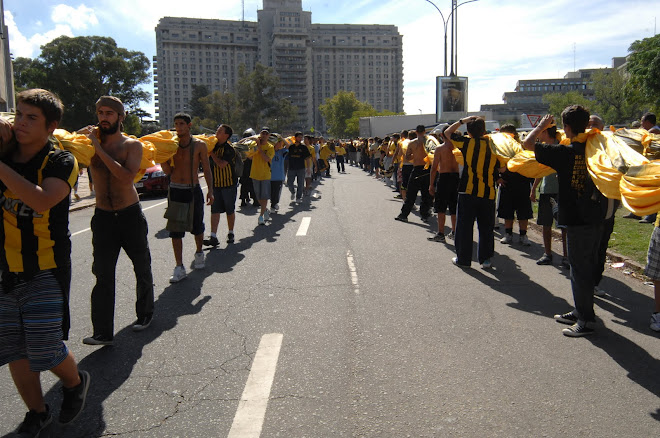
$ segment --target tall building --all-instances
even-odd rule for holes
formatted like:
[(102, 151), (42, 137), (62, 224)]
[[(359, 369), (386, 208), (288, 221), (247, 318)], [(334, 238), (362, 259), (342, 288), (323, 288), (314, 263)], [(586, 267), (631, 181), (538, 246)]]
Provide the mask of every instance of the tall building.
[(15, 108), (14, 83), (12, 61), (9, 46), (9, 39), (8, 30), (4, 20), (4, 8), (3, 1), (0, 0), (0, 111), (13, 111)]
[(264, 0), (256, 22), (163, 17), (156, 28), (157, 53), (154, 59), (154, 80), (157, 118), (162, 123), (169, 123), (176, 112), (188, 110), (193, 85), (206, 85), (209, 91), (231, 92), (235, 89), (240, 65), (244, 63), (249, 72), (258, 63), (273, 68), (280, 78), (281, 96), (290, 100), (298, 109), (298, 119), (293, 127), (303, 130), (313, 128), (323, 131), (325, 127), (318, 106), (341, 90), (353, 91), (359, 100), (368, 102), (377, 110), (403, 111), (403, 75), (402, 38), (395, 25), (312, 24), (311, 12), (302, 10), (302, 0)]

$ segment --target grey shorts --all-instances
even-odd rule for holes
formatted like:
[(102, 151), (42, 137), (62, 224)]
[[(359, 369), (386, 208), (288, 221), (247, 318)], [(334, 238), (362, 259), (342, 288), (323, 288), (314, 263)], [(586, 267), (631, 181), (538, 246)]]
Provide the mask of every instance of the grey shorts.
[(253, 180), (253, 186), (255, 194), (257, 200), (267, 200), (271, 198), (270, 191), (271, 185), (269, 180)]
[(237, 195), (237, 186), (229, 187), (213, 187), (214, 201), (211, 207), (211, 214), (220, 213), (226, 213), (229, 215), (234, 213)]
[(557, 194), (540, 194), (538, 202), (537, 224), (543, 226), (553, 226), (553, 220), (556, 221), (557, 217), (553, 212), (553, 208), (551, 198), (557, 201)]
[(660, 228), (655, 226), (649, 243), (649, 247), (647, 255), (647, 263), (644, 272), (644, 274), (653, 280), (660, 280)]

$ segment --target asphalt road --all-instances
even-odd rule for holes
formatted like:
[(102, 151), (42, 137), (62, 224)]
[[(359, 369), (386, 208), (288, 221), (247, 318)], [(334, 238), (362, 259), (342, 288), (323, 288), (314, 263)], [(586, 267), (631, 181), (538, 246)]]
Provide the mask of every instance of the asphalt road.
[[(144, 199), (142, 203), (148, 222), (156, 296), (156, 316), (150, 329), (136, 334), (129, 329), (134, 319), (134, 276), (130, 262), (122, 252), (117, 268), (116, 346), (101, 348), (83, 345), (80, 339), (91, 334), (89, 295), (93, 285), (90, 222), (93, 209), (83, 209), (70, 214), (73, 246), (72, 328), (68, 345), (92, 378), (88, 406), (76, 423), (57, 432), (60, 437), (318, 437), (645, 437), (660, 436), (660, 337), (647, 327), (653, 300), (650, 287), (609, 267), (601, 285), (609, 295), (595, 300), (600, 321), (595, 336), (578, 339), (565, 338), (552, 315), (570, 310), (572, 301), (566, 270), (534, 264), (542, 252), (537, 234), (531, 247), (497, 245), (492, 270), (458, 268), (452, 265), (453, 245), (428, 242), (429, 227), (412, 214), (408, 224), (393, 221), (401, 206), (389, 188), (349, 166), (346, 173), (321, 181), (313, 198), (299, 207), (288, 205), (288, 192), (284, 191), (280, 211), (267, 226), (258, 226), (255, 208), (238, 209), (235, 245), (224, 244), (225, 218), (221, 219), (221, 247), (207, 252), (206, 269), (192, 272), (185, 281), (171, 286), (168, 281), (174, 265), (170, 241), (164, 228), (165, 198)], [(26, 412), (5, 367), (0, 368), (0, 436), (13, 431)], [(61, 389), (52, 375), (41, 376), (48, 402), (58, 413)], [(184, 240), (184, 261), (189, 267), (195, 247), (191, 235)]]

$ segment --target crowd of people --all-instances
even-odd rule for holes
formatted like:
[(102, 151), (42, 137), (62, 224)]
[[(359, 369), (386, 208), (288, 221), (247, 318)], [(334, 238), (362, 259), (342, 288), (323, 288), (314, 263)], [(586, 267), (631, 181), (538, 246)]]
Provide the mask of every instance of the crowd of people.
[[(186, 233), (194, 235), (195, 253), (191, 268), (202, 269), (205, 265), (203, 246), (219, 246), (218, 231), (222, 213), (226, 214), (228, 244), (234, 243), (237, 197), (245, 208), (259, 208), (257, 226), (266, 226), (272, 213), (279, 211), (281, 192), (286, 184), (293, 207), (311, 197), (314, 179), (330, 176), (330, 160), (334, 157), (339, 175), (348, 163), (390, 184), (403, 204), (396, 221), (407, 222), (411, 212), (418, 208), (422, 222), (430, 221), (432, 205), (437, 213), (438, 231), (429, 240), (442, 243), (453, 239), (456, 255), (451, 261), (462, 269), (471, 266), (474, 221), (478, 228), (477, 260), (486, 270), (493, 265), (495, 214), (504, 221), (503, 244), (512, 244), (514, 219), (518, 220), (521, 245), (529, 245), (527, 223), (532, 217), (531, 204), (540, 186), (538, 224), (543, 226), (544, 254), (538, 265), (552, 264), (551, 227), (555, 221), (566, 235), (562, 263), (570, 268), (575, 309), (555, 316), (556, 321), (570, 325), (562, 333), (574, 337), (593, 334), (593, 297), (603, 272), (607, 243), (613, 226), (612, 203), (598, 192), (587, 172), (584, 144), (575, 140), (580, 133), (602, 121), (577, 104), (562, 112), (563, 131), (572, 142), (569, 146), (556, 145), (556, 125), (552, 116), (545, 116), (521, 143), (524, 148), (535, 151), (537, 161), (555, 169), (556, 176), (533, 181), (507, 170), (490, 147), (483, 119), (471, 116), (437, 128), (427, 135), (424, 125), (388, 137), (331, 142), (298, 132), (286, 139), (272, 133), (268, 127), (246, 131), (238, 145), (232, 144), (233, 127), (221, 123), (215, 134), (215, 144), (210, 154), (206, 143), (191, 135), (192, 122), (189, 114), (177, 114), (173, 121), (178, 143), (175, 155), (161, 165), (170, 180), (166, 229), (171, 237), (175, 266), (170, 282), (177, 283), (187, 278), (183, 260), (183, 239)], [(39, 373), (50, 370), (61, 380), (63, 396), (59, 414), (60, 424), (73, 423), (85, 406), (91, 378), (88, 372), (80, 369), (64, 341), (68, 339), (71, 272), (71, 244), (68, 223), (70, 196), (80, 171), (73, 153), (57, 148), (50, 138), (60, 122), (64, 108), (59, 98), (47, 90), (33, 89), (18, 93), (14, 123), (0, 118), (0, 190), (2, 194), (0, 264), (0, 365), (8, 364), (16, 389), (29, 410), (18, 429), (19, 436), (34, 437), (51, 427), (53, 416), (43, 397)], [(133, 265), (136, 279), (136, 319), (131, 327), (134, 332), (148, 329), (154, 316), (154, 289), (147, 225), (134, 184), (142, 156), (142, 143), (120, 132), (127, 112), (119, 98), (104, 95), (95, 103), (98, 124), (81, 128), (95, 151), (88, 168), (93, 176), (96, 205), (91, 224), (95, 283), (91, 295), (92, 334), (82, 340), (85, 345), (105, 346), (114, 344), (115, 265), (123, 248)], [(650, 328), (660, 332), (660, 227), (657, 221), (650, 245), (646, 274), (654, 280), (656, 304)], [(205, 238), (204, 203), (211, 206), (211, 234)], [(653, 114), (646, 114), (641, 123), (650, 123), (649, 132), (660, 132)], [(208, 186), (205, 197), (199, 182), (200, 167)], [(447, 212), (450, 217), (450, 231), (445, 233)], [(515, 129), (503, 126), (503, 130), (516, 136)], [(458, 152), (463, 158), (461, 168), (455, 156)], [(457, 133), (466, 124), (467, 136)]]

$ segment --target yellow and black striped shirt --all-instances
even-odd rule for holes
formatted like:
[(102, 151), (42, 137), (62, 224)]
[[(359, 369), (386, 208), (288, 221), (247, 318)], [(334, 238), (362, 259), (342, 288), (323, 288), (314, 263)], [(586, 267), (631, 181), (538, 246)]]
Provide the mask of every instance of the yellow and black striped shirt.
[[(0, 266), (2, 270), (33, 275), (43, 270), (69, 266), (71, 249), (69, 226), (69, 210), (70, 200), (68, 195), (50, 209), (43, 212), (36, 212), (20, 199), (0, 180), (0, 254)], [(50, 142), (27, 163), (14, 163), (9, 156), (4, 160), (6, 164), (30, 182), (40, 186), (45, 178), (56, 178), (66, 181), (71, 188), (75, 185), (78, 175), (78, 163), (70, 152), (56, 149)]]
[(216, 165), (214, 160), (210, 160), (213, 178), (213, 187), (224, 188), (235, 186), (237, 182), (237, 177), (234, 176), (236, 153), (232, 145), (228, 143), (217, 144), (212, 153), (216, 155), (220, 159), (228, 162), (230, 164), (221, 168)]
[(500, 166), (499, 160), (492, 152), (489, 144), (490, 140), (487, 136), (475, 139), (467, 136), (463, 136), (457, 140), (452, 139), (454, 146), (460, 150), (464, 158), (464, 167), (462, 171), (459, 186), (459, 193), (463, 193), (486, 199), (494, 200), (496, 193), (495, 183), (499, 174), (498, 169)]

